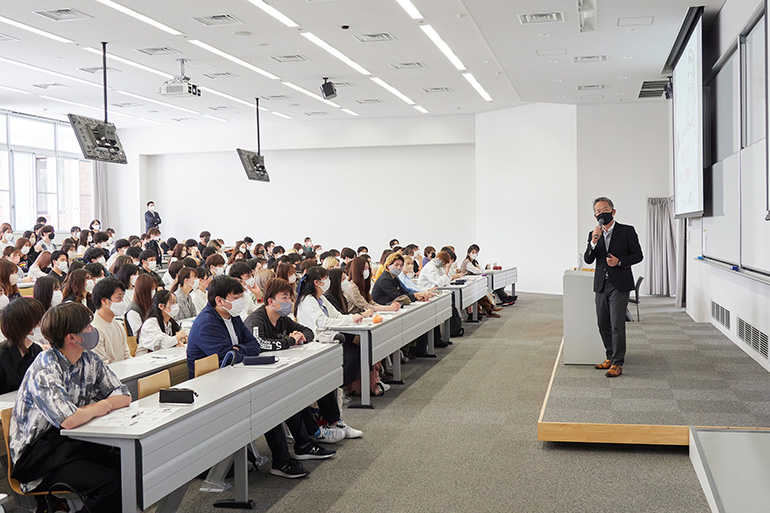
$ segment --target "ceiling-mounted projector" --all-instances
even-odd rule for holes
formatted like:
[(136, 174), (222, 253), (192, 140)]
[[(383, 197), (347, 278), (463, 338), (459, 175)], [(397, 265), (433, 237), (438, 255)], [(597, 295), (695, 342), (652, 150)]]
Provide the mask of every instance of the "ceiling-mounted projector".
[(186, 59), (179, 59), (180, 65), (180, 75), (175, 77), (171, 80), (164, 82), (160, 88), (160, 94), (164, 96), (186, 96), (201, 97), (201, 92), (200, 87), (191, 82), (189, 78), (185, 76), (184, 65)]
[(335, 87), (333, 83), (328, 81), (328, 78), (324, 78), (324, 83), (320, 87), (322, 95), (324, 99), (332, 99), (337, 96)]

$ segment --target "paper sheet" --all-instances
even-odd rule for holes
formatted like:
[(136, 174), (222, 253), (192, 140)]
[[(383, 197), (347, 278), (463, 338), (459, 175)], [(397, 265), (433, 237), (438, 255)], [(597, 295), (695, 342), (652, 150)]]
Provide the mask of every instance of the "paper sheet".
[(180, 408), (174, 407), (150, 408), (129, 407), (116, 410), (104, 416), (93, 419), (88, 424), (89, 427), (149, 427), (161, 422)]

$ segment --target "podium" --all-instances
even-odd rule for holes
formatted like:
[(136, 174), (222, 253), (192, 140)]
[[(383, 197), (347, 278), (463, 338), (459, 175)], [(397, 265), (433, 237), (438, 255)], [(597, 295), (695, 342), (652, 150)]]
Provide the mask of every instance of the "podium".
[(564, 338), (562, 354), (563, 364), (589, 364), (594, 365), (605, 360), (605, 350), (598, 330), (596, 317), (595, 296), (593, 289), (594, 271), (566, 270), (563, 277), (563, 334)]

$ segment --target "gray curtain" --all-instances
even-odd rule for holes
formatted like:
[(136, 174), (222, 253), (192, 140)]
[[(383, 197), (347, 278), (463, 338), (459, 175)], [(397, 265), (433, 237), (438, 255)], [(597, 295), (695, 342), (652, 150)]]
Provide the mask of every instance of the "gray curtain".
[(648, 228), (649, 254), (645, 257), (649, 291), (651, 295), (669, 296), (675, 294), (677, 281), (676, 235), (673, 205), (673, 198), (648, 198)]
[(106, 228), (109, 224), (107, 217), (107, 172), (107, 164), (104, 162), (96, 161), (94, 171), (94, 218), (100, 220), (102, 224), (102, 227)]

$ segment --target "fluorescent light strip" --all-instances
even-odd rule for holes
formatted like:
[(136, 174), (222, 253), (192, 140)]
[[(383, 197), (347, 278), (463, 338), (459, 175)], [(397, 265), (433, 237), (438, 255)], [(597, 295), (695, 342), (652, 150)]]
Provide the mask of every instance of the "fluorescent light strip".
[(299, 25), (282, 13), (275, 8), (267, 4), (261, 0), (247, 0), (247, 1), (265, 12), (288, 27), (293, 28), (299, 27)]
[(157, 100), (151, 98), (136, 94), (125, 91), (116, 91), (120, 94), (154, 103), (185, 112), (200, 115), (201, 113), (197, 111), (178, 106), (165, 102)]
[(420, 112), (424, 114), (428, 114), (429, 112), (428, 110), (423, 107), (416, 105), (413, 107)]
[[(107, 58), (126, 64), (131, 66), (157, 75), (165, 78), (170, 79), (174, 78), (174, 75), (164, 72), (158, 70), (133, 61), (111, 54), (107, 53)], [(86, 47), (84, 50), (90, 53), (102, 56), (102, 51), (94, 48)]]
[(189, 42), (201, 48), (233, 62), (273, 80), (278, 80), (279, 77), (245, 61), (209, 45), (199, 40), (190, 40)]
[(469, 73), (463, 73), (463, 76), (474, 88), (485, 101), (489, 102), (493, 101), (492, 97), (488, 93), (481, 85), (472, 74), (468, 72)]
[(415, 102), (395, 88), (385, 82), (379, 78), (374, 77), (370, 79), (393, 94), (398, 97), (405, 102), (410, 105), (414, 105)]
[(61, 43), (74, 43), (74, 41), (59, 36), (36, 28), (2, 16), (0, 16), (0, 23), (4, 23), (29, 32), (48, 38)]
[(228, 121), (228, 120), (218, 117), (206, 114), (204, 114), (204, 117), (221, 122), (227, 123)]
[(279, 117), (286, 119), (293, 119), (292, 117), (278, 112), (273, 111), (271, 113)]
[(421, 25), (420, 27), (439, 49), (459, 71), (464, 71), (467, 69), (464, 65), (447, 44), (438, 34), (431, 25)]
[(152, 26), (172, 35), (182, 35), (182, 33), (170, 27), (117, 3), (110, 0), (95, 0), (104, 5)]
[(139, 120), (153, 124), (164, 125), (164, 123), (157, 121), (145, 118), (138, 118)]
[(418, 20), (423, 19), (423, 16), (410, 0), (396, 0), (399, 5), (403, 8), (412, 19)]
[(331, 101), (325, 99), (313, 93), (294, 84), (290, 82), (282, 82), (282, 84), (288, 87), (317, 100), (327, 104), (336, 108), (340, 108), (341, 106)]
[(44, 73), (50, 75), (69, 80), (101, 89), (102, 85), (54, 71), (13, 60), (4, 57), (0, 57), (0, 61), (9, 64)]
[[(201, 91), (216, 95), (227, 99), (240, 104), (254, 108), (255, 104), (243, 100), (222, 92), (203, 86), (198, 86)], [(259, 110), (270, 112), (267, 108), (260, 106)]]
[(359, 116), (359, 114), (349, 109), (345, 108), (343, 108), (342, 111), (350, 115), (355, 116)]
[(367, 70), (335, 48), (330, 45), (313, 34), (309, 32), (303, 32), (301, 35), (318, 46), (363, 75), (371, 76), (371, 73)]
[(31, 92), (20, 89), (15, 88), (13, 87), (0, 85), (0, 89), (18, 93), (25, 94), (32, 94)]
[[(79, 107), (93, 110), (97, 110), (103, 113), (103, 108), (93, 106), (73, 101), (55, 97), (45, 95), (41, 95), (40, 98), (51, 100)], [(116, 115), (131, 118), (135, 118), (135, 116), (130, 115), (112, 111), (108, 109), (108, 115)]]

